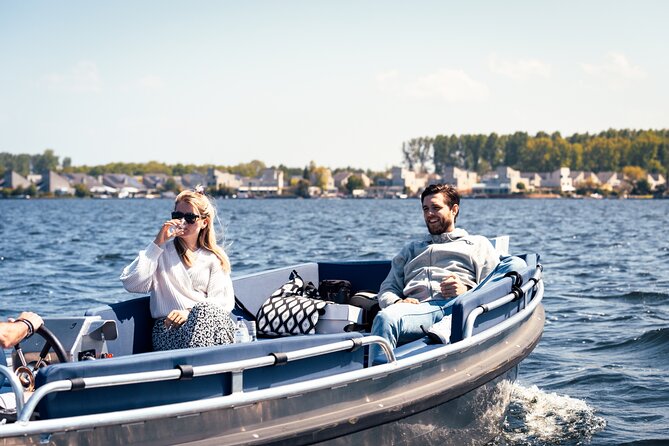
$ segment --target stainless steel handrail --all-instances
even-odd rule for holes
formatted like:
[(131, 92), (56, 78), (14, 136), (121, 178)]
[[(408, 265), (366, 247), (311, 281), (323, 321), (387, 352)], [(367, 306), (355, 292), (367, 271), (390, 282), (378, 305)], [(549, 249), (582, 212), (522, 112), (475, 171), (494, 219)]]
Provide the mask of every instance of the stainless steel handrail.
[[(282, 352), (287, 362), (313, 357), (372, 344), (379, 344), (386, 355), (389, 363), (396, 361), (392, 347), (386, 339), (378, 336), (365, 336), (365, 337), (348, 340), (302, 349), (286, 352)], [(181, 378), (183, 372), (179, 369), (164, 370), (97, 377), (78, 378), (78, 388), (94, 388), (150, 382), (176, 380)], [(230, 372), (237, 375), (233, 378), (233, 393), (243, 392), (241, 376), (244, 370), (274, 365), (278, 361), (274, 355), (270, 354), (259, 357), (236, 361), (192, 367), (193, 377), (197, 377)], [(72, 390), (73, 380), (59, 380), (44, 385), (38, 388), (20, 410), (17, 409), (19, 423), (27, 423), (41, 399), (52, 392), (67, 391)]]
[(0, 374), (4, 375), (8, 380), (10, 384), (16, 400), (16, 405), (17, 413), (23, 409), (24, 404), (23, 387), (18, 377), (9, 367), (0, 364)]
[[(467, 317), (463, 337), (465, 339), (472, 336), (475, 321), (480, 315), (485, 313), (485, 312), (493, 310), (513, 301), (513, 300), (518, 298), (514, 293), (510, 293), (487, 304), (481, 305), (471, 311)], [(537, 266), (535, 273), (531, 279), (521, 286), (521, 289), (525, 295), (529, 290), (533, 288), (542, 281), (542, 274), (541, 267)]]

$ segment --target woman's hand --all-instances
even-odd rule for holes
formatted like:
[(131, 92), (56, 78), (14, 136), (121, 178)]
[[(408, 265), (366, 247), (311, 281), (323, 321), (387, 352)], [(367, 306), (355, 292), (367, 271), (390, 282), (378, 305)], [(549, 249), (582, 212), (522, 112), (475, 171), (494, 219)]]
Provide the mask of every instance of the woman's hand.
[(172, 219), (165, 222), (161, 228), (154, 241), (155, 244), (159, 246), (163, 244), (168, 240), (173, 237), (182, 236), (185, 230), (183, 219)]
[(419, 304), (420, 302), (420, 301), (414, 298), (404, 298), (397, 302), (415, 304)]
[(174, 328), (178, 328), (185, 323), (187, 319), (189, 314), (189, 310), (172, 310), (167, 316), (164, 321), (165, 327), (169, 329)]
[(450, 274), (442, 280), (440, 285), (441, 293), (444, 298), (448, 298), (455, 297), (467, 291), (467, 287), (456, 274)]

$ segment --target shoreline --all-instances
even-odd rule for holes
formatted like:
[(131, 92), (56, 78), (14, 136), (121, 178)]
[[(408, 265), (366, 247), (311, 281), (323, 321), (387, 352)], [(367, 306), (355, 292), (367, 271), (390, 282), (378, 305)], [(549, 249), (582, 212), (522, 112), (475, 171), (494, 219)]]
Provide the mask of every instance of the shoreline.
[[(524, 194), (494, 195), (461, 195), (462, 199), (473, 199), (477, 200), (486, 199), (543, 199), (590, 200), (644, 200), (669, 199), (669, 196), (638, 195), (598, 197), (584, 196), (564, 196), (557, 194), (545, 193), (547, 194)], [(215, 199), (226, 200), (309, 200), (408, 200), (417, 199), (418, 197), (395, 198), (387, 197), (359, 197), (337, 196), (311, 197), (308, 198), (296, 196), (268, 196), (244, 197), (214, 196)], [(52, 195), (48, 196), (28, 196), (0, 196), (0, 200), (111, 200), (137, 200), (141, 199), (146, 200), (174, 199), (174, 197), (162, 196), (115, 197), (110, 196), (96, 197), (56, 196)]]

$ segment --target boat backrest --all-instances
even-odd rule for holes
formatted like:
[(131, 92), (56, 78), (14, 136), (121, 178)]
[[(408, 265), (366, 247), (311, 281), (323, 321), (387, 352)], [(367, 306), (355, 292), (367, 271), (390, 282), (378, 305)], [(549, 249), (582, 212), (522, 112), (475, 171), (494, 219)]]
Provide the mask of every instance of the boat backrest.
[(104, 320), (116, 320), (118, 335), (115, 340), (107, 342), (108, 351), (115, 356), (122, 356), (148, 352), (152, 350), (152, 339), (151, 334), (153, 326), (153, 320), (150, 313), (149, 296), (144, 296), (120, 302), (89, 309), (85, 312), (85, 316), (99, 316)]
[(153, 320), (150, 313), (149, 296), (145, 296), (89, 309), (85, 312), (85, 316), (99, 316), (104, 320), (115, 320), (118, 333), (116, 340), (106, 342), (108, 351), (115, 356), (121, 356), (148, 352), (152, 350), (151, 332), (153, 327)]
[(489, 239), (495, 249), (499, 254), (504, 256), (509, 255), (509, 248), (510, 236), (497, 236)]
[(378, 292), (381, 284), (385, 279), (390, 271), (391, 263), (387, 260), (372, 260), (368, 261), (325, 262), (318, 263), (318, 274), (320, 280), (344, 279), (350, 281), (353, 293), (364, 290), (369, 291)]
[[(265, 356), (272, 353), (287, 352), (360, 337), (360, 333), (342, 333), (329, 335), (292, 337), (262, 340), (251, 343), (147, 353), (137, 355), (71, 363), (55, 364), (39, 370), (36, 379), (36, 388), (55, 381), (174, 369), (180, 365), (201, 366)], [(38, 410), (42, 419), (46, 419), (123, 410), (198, 400), (231, 394), (231, 373), (222, 373), (175, 381), (152, 382), (51, 393), (39, 403)], [(262, 389), (314, 379), (363, 368), (364, 348), (353, 351), (341, 351), (310, 357), (281, 365), (251, 369), (243, 373), (243, 390), (248, 391)]]
[[(116, 340), (107, 342), (108, 351), (115, 356), (123, 356), (148, 352), (152, 351), (151, 333), (153, 326), (153, 320), (150, 313), (149, 296), (144, 296), (120, 302), (89, 309), (85, 312), (85, 316), (99, 316), (104, 320), (115, 320), (117, 324), (118, 336)], [(247, 309), (255, 315), (260, 307), (271, 294), (288, 280), (291, 271), (295, 269), (305, 281), (311, 281), (318, 285), (319, 275), (317, 263), (306, 263), (247, 275), (233, 279), (233, 286), (236, 295), (244, 304)]]
[(291, 271), (296, 270), (302, 279), (306, 282), (313, 282), (315, 286), (318, 286), (319, 280), (319, 271), (318, 264), (314, 262), (310, 262), (246, 275), (233, 279), (233, 285), (236, 296), (253, 315), (256, 315), (264, 302), (269, 298), (271, 294), (288, 281)]
[[(501, 276), (493, 279), (478, 288), (457, 298), (453, 304), (451, 336), (450, 342), (454, 343), (463, 340), (467, 318), (471, 311), (481, 305), (489, 303), (511, 293), (514, 281), (513, 277), (506, 277)], [(520, 299), (478, 316), (474, 325), (472, 335), (476, 334), (501, 322), (524, 308), (524, 300)], [(526, 254), (519, 257), (525, 261), (517, 264), (520, 265), (512, 269), (522, 276), (523, 284), (527, 282), (535, 273), (539, 258), (538, 254)]]

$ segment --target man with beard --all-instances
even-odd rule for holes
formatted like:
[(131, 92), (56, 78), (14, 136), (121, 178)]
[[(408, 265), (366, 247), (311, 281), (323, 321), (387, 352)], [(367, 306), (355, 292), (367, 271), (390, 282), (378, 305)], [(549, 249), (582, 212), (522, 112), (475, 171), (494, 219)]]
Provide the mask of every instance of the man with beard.
[[(451, 314), (453, 299), (477, 286), (496, 268), (501, 259), (488, 239), (478, 235), (469, 235), (466, 230), (454, 228), (459, 211), (460, 196), (453, 186), (442, 184), (435, 184), (427, 187), (421, 195), (424, 219), (429, 233), (421, 240), (408, 243), (392, 261), (390, 272), (380, 287), (378, 300), (382, 310), (373, 321), (372, 333), (388, 340), (393, 347), (421, 338), (429, 328)], [(386, 360), (378, 346), (372, 346), (370, 356), (374, 363), (382, 363)], [(449, 323), (447, 329), (450, 333), (450, 320), (445, 320)]]

